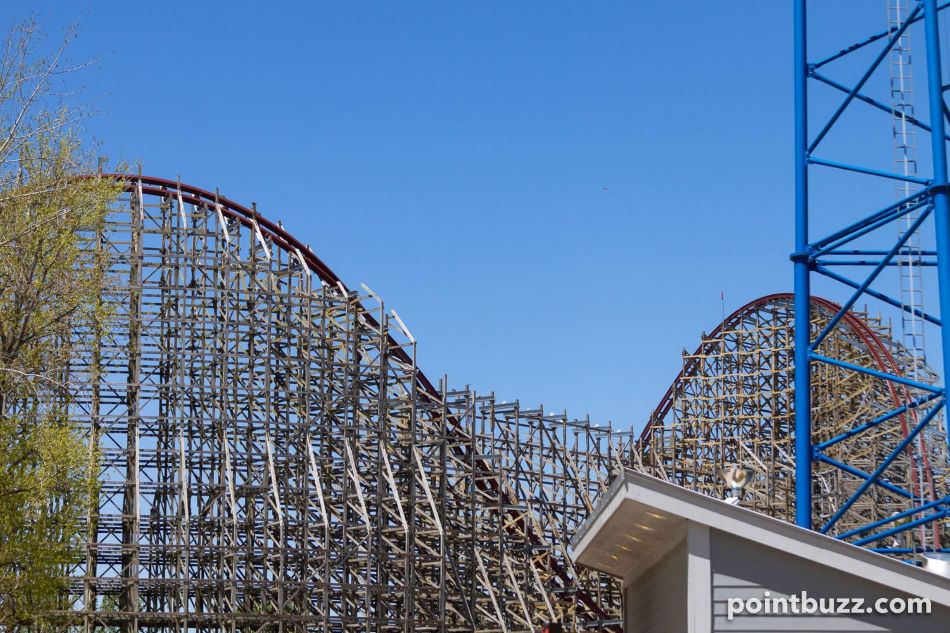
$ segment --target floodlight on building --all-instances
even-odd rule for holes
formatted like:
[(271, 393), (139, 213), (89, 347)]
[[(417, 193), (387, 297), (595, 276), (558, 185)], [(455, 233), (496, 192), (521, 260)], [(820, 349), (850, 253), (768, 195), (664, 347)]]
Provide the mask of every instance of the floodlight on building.
[(731, 498), (726, 499), (729, 503), (736, 504), (741, 500), (744, 488), (748, 483), (751, 477), (751, 470), (737, 465), (721, 470), (721, 475), (725, 483), (730, 489), (732, 494)]

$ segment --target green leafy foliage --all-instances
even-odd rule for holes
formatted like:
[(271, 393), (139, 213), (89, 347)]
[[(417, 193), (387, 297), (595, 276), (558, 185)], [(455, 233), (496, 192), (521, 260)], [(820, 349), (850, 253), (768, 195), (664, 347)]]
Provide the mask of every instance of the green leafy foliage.
[(13, 28), (0, 61), (0, 316), (0, 630), (49, 625), (38, 617), (56, 609), (67, 609), (65, 576), (81, 557), (85, 535), (84, 519), (95, 502), (97, 454), (68, 417), (74, 377), (69, 374), (70, 360), (106, 322), (102, 298), (106, 287), (105, 260), (97, 244), (107, 209), (118, 193), (117, 184), (106, 179), (77, 177), (90, 170), (91, 162), (75, 125), (83, 114), (66, 106), (56, 83), (68, 71), (62, 60), (68, 39), (51, 58), (36, 55), (35, 23), (28, 22)]

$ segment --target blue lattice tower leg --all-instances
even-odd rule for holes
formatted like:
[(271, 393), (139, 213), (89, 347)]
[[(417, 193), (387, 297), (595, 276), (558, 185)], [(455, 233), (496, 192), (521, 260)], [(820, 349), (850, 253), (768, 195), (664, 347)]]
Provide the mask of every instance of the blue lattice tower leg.
[(794, 8), (795, 136), (795, 250), (794, 255), (795, 323), (794, 337), (795, 423), (796, 476), (795, 491), (796, 497), (795, 516), (797, 525), (812, 529), (812, 500), (811, 496), (812, 476), (810, 361), (809, 355), (810, 337), (810, 263), (808, 253), (808, 186), (807, 78), (806, 0), (795, 0)]
[[(945, 104), (940, 52), (939, 11), (950, 10), (950, 0), (921, 0), (910, 5), (906, 18), (897, 20), (888, 29), (842, 47), (827, 57), (812, 61), (808, 60), (807, 0), (794, 0), (795, 242), (793, 251), (795, 302), (794, 369), (796, 523), (804, 528), (816, 529), (880, 551), (915, 554), (928, 547), (923, 536), (919, 547), (882, 546), (882, 541), (924, 525), (939, 526), (950, 517), (950, 497), (945, 489), (925, 493), (926, 439), (940, 434), (926, 434), (946, 405), (946, 382), (950, 374), (950, 330), (942, 327), (942, 318), (950, 318), (950, 195), (946, 145), (950, 112)], [(932, 173), (929, 178), (905, 169), (893, 172), (874, 164), (870, 153), (854, 164), (819, 155), (836, 150), (821, 143), (855, 104), (894, 116), (894, 108), (864, 91), (875, 84), (869, 80), (915, 25), (923, 30), (926, 51), (929, 122), (920, 121), (910, 110), (901, 110), (900, 123), (930, 138)], [(929, 379), (895, 366), (874, 368), (836, 357), (821, 344), (858, 301), (871, 298), (920, 322), (940, 327), (943, 385), (933, 385)], [(812, 443), (812, 363), (829, 365), (881, 381), (904, 394), (896, 400), (892, 409), (871, 419), (856, 419), (851, 427), (817, 444)], [(817, 200), (809, 198), (809, 171), (814, 167), (832, 174), (859, 174), (866, 178), (904, 183), (906, 195), (819, 239), (809, 235), (809, 213), (823, 209)], [(940, 315), (929, 314), (916, 300), (909, 303), (882, 286), (883, 272), (910, 253), (921, 266), (936, 266)], [(836, 450), (847, 458), (846, 442), (860, 436), (873, 443), (882, 425), (910, 419), (893, 444), (881, 447), (867, 472), (830, 455), (827, 451)], [(813, 336), (810, 311), (812, 272), (833, 281), (851, 293), (835, 315)], [(813, 496), (815, 470), (818, 463), (842, 470), (856, 485), (847, 498), (816, 514)], [(888, 517), (866, 515), (853, 527), (857, 501), (881, 489), (904, 500), (904, 509)], [(814, 132), (809, 130), (809, 83), (813, 81), (845, 95), (828, 119), (821, 116)], [(854, 62), (870, 51), (866, 69), (851, 86), (834, 79), (836, 61), (846, 58)], [(918, 457), (910, 459), (918, 477), (907, 488), (896, 485), (887, 474), (915, 449)], [(924, 251), (909, 241), (932, 214), (936, 250)], [(908, 227), (882, 251), (878, 230), (900, 220)], [(871, 246), (855, 248), (872, 233), (878, 239)], [(837, 526), (845, 515), (851, 516), (846, 531)], [(855, 195), (854, 204), (863, 204), (864, 197)], [(855, 191), (850, 181), (842, 191)]]
[[(924, 0), (924, 15), (926, 39), (927, 77), (931, 132), (933, 175), (931, 189), (934, 209), (938, 275), (939, 303), (942, 319), (950, 315), (950, 194), (947, 190), (947, 158), (944, 121), (946, 109), (944, 104), (940, 48), (939, 19), (936, 0)], [(941, 328), (944, 383), (950, 376), (950, 328)], [(946, 436), (950, 442), (950, 433)]]

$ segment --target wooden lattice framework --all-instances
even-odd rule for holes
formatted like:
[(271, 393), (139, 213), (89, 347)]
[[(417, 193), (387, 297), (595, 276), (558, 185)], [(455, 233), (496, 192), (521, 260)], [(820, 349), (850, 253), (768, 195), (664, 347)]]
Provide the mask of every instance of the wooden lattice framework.
[[(684, 367), (640, 439), (558, 413), (495, 401), (494, 395), (433, 385), (415, 364), (415, 342), (405, 324), (368, 289), (353, 293), (302, 243), (256, 213), (216, 194), (156, 178), (127, 177), (128, 190), (111, 212), (100, 242), (110, 259), (110, 289), (103, 299), (114, 316), (108, 327), (82, 338), (91, 342), (69, 367), (73, 416), (87, 432), (102, 487), (88, 517), (84, 556), (70, 571), (73, 587), (56, 616), (89, 631), (532, 631), (555, 619), (573, 630), (620, 630), (622, 611), (618, 581), (572, 565), (567, 544), (615, 473), (627, 464), (717, 497), (724, 496), (719, 469), (738, 462), (756, 471), (745, 505), (790, 520), (793, 499), (791, 421), (791, 298), (766, 297), (735, 313), (684, 358)], [(854, 420), (919, 395), (827, 368), (816, 371), (816, 442), (847, 429)], [(827, 343), (855, 363), (903, 362), (902, 349), (879, 322), (853, 313)], [(931, 436), (925, 453), (908, 453), (888, 476), (893, 483), (930, 494), (945, 487), (944, 475), (925, 464), (942, 441)], [(825, 464), (814, 481), (822, 515), (832, 512), (857, 479)], [(908, 420), (881, 425), (874, 442), (841, 442), (853, 465), (896, 442)], [(852, 524), (888, 515), (906, 501), (879, 489), (849, 514)], [(815, 306), (813, 328), (827, 322), (828, 306)]]
[[(683, 369), (659, 405), (630, 455), (635, 468), (719, 498), (726, 496), (726, 488), (720, 472), (738, 464), (754, 472), (742, 503), (748, 507), (785, 520), (794, 521), (793, 303), (791, 295), (774, 295), (757, 300), (738, 310), (702, 340), (694, 353), (683, 352)], [(862, 423), (929, 395), (923, 391), (831, 365), (813, 364), (813, 441), (816, 445), (840, 436)], [(864, 480), (860, 473), (869, 473), (901, 442), (916, 419), (932, 407), (932, 401), (881, 422), (869, 432), (840, 440), (826, 451), (828, 461), (816, 462), (813, 483), (816, 525), (829, 518)], [(909, 508), (909, 498), (895, 491), (895, 487), (929, 501), (946, 494), (946, 464), (944, 432), (936, 429), (911, 446), (889, 468), (884, 482), (893, 487), (876, 486), (849, 509), (832, 533), (840, 535)], [(824, 345), (834, 350), (834, 357), (854, 364), (900, 374), (912, 359), (879, 320), (853, 311), (838, 325)], [(832, 302), (814, 298), (811, 319), (812, 329), (820, 331), (838, 308)], [(934, 533), (915, 531), (898, 540), (903, 549), (933, 544)], [(846, 471), (833, 462), (843, 463), (859, 472)], [(935, 534), (938, 542), (945, 525)]]
[(84, 559), (71, 570), (73, 589), (57, 616), (81, 624), (85, 630), (169, 631), (533, 631), (553, 620), (573, 628), (616, 630), (621, 620), (619, 584), (607, 576), (573, 567), (566, 544), (621, 461), (620, 448), (630, 437), (554, 412), (497, 402), (493, 395), (432, 385), (415, 365), (415, 342), (405, 325), (371, 291), (351, 292), (304, 246), (256, 213), (210, 192), (155, 179), (134, 178), (109, 217), (100, 242), (110, 256), (109, 327), (97, 332), (71, 368), (73, 417), (87, 430), (102, 485), (89, 517)]

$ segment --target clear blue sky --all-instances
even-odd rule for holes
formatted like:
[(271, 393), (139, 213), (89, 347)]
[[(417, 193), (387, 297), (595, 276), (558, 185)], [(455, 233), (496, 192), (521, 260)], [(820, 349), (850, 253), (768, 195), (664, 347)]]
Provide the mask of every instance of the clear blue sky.
[[(306, 242), (353, 287), (364, 281), (398, 311), (420, 341), (420, 366), (434, 379), (447, 372), (453, 386), (471, 385), (509, 399), (639, 428), (678, 370), (683, 346), (692, 349), (723, 315), (758, 295), (791, 290), (792, 208), (791, 1), (751, 0), (728, 2), (545, 2), (106, 3), (68, 2), (6, 3), (0, 14), (7, 24), (33, 13), (54, 40), (64, 24), (78, 21), (82, 33), (72, 58), (106, 57), (82, 76), (83, 98), (101, 112), (87, 127), (111, 160), (142, 161), (145, 174), (181, 179), (258, 207)], [(884, 3), (859, 20), (846, 13), (844, 0), (830, 8), (858, 34), (885, 27)], [(889, 144), (886, 120), (876, 132)]]

